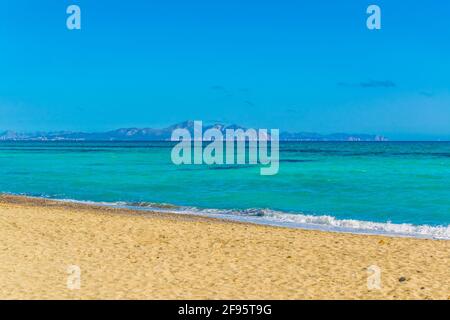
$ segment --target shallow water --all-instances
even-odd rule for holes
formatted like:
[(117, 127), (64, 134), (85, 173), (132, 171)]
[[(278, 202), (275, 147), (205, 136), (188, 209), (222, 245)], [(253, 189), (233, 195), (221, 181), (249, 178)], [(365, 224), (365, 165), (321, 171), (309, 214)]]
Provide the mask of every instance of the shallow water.
[(303, 225), (316, 225), (325, 228), (341, 228), (416, 235), (450, 238), (450, 143), (404, 142), (365, 143), (353, 142), (311, 142), (281, 143), (280, 170), (276, 176), (260, 176), (259, 166), (247, 165), (221, 166), (189, 165), (175, 166), (170, 159), (172, 143), (166, 142), (0, 142), (0, 192), (82, 201), (103, 202), (120, 205), (154, 208), (163, 203), (182, 207), (170, 209), (211, 215), (220, 214), (247, 217), (266, 222), (280, 222)]

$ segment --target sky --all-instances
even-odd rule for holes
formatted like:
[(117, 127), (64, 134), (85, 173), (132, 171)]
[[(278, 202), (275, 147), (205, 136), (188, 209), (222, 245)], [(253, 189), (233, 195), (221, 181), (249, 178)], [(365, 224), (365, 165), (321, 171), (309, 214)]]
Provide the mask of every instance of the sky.
[[(382, 134), (399, 140), (450, 139), (450, 2), (440, 0), (421, 1), (417, 0), (276, 1), (252, 0), (130, 0), (124, 1), (102, 0), (2, 0), (0, 4), (0, 130), (34, 131), (45, 130), (103, 131), (126, 127), (162, 127), (189, 119), (207, 122), (235, 123), (249, 127), (325, 133), (341, 132)], [(366, 7), (376, 3), (381, 9), (381, 30), (368, 30)], [(66, 27), (67, 7), (74, 4), (81, 8), (81, 30), (70, 30)]]

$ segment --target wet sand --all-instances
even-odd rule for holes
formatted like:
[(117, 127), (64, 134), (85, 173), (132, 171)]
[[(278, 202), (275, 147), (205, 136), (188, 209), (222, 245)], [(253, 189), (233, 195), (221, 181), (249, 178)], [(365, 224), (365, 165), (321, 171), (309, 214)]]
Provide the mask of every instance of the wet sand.
[[(346, 234), (255, 225), (193, 216), (159, 213), (150, 213), (3, 195), (0, 199), (0, 299), (450, 299), (450, 241)], [(369, 269), (381, 271), (380, 283)], [(77, 267), (80, 271), (80, 288), (77, 289)]]

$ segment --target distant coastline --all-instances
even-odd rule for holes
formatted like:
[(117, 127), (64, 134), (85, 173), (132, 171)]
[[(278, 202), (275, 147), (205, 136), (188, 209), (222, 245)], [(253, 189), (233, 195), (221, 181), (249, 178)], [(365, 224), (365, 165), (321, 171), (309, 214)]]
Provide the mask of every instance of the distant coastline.
[[(71, 131), (39, 132), (24, 133), (9, 130), (0, 132), (0, 141), (169, 141), (173, 130), (181, 128), (187, 129), (193, 131), (193, 121), (185, 121), (162, 129), (148, 128), (123, 128), (111, 131), (101, 132), (75, 132)], [(355, 134), (345, 133), (323, 134), (308, 132), (295, 132), (280, 131), (280, 141), (367, 141), (389, 141), (389, 139), (381, 135), (371, 134)], [(223, 132), (227, 129), (239, 129), (246, 130), (246, 128), (235, 124), (228, 125), (217, 123), (216, 124), (204, 126), (204, 129), (215, 128)]]

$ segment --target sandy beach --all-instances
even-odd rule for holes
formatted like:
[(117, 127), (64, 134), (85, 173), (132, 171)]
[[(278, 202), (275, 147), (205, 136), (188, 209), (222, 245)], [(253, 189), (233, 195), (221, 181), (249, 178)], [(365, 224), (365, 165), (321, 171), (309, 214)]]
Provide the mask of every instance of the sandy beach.
[[(0, 199), (0, 299), (450, 299), (450, 241), (345, 234), (253, 225), (199, 217), (168, 214), (148, 213), (2, 195)], [(377, 266), (381, 272), (380, 287), (368, 289), (368, 278), (373, 274), (367, 270), (371, 266)], [(80, 271), (80, 289), (68, 287), (68, 280), (72, 276), (70, 266), (78, 266)]]

